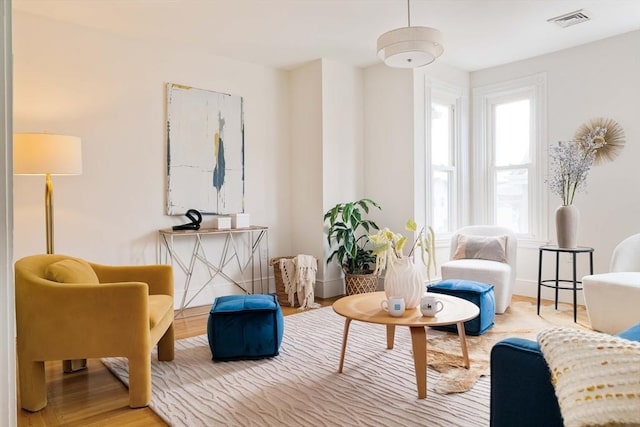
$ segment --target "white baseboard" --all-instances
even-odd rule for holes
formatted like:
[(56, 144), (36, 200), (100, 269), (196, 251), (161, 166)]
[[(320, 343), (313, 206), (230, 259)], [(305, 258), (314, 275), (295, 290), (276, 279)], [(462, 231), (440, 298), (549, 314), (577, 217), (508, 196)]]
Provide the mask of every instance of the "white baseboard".
[(315, 296), (323, 299), (343, 295), (345, 294), (345, 286), (342, 278), (334, 279), (335, 280), (323, 281), (317, 280), (315, 286)]

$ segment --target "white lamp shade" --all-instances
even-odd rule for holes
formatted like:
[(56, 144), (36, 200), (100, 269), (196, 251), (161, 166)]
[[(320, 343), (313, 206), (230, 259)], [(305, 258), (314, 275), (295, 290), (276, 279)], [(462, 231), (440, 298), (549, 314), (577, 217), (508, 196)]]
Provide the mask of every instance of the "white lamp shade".
[(13, 160), (14, 174), (29, 175), (42, 175), (46, 174), (57, 175), (78, 175), (82, 173), (82, 162), (81, 141), (79, 137), (38, 133), (26, 133), (24, 134), (15, 134), (13, 141)]
[(403, 68), (415, 68), (430, 64), (443, 53), (442, 36), (439, 30), (429, 27), (423, 27), (415, 26), (395, 29), (382, 34), (377, 41), (378, 56), (390, 67)]

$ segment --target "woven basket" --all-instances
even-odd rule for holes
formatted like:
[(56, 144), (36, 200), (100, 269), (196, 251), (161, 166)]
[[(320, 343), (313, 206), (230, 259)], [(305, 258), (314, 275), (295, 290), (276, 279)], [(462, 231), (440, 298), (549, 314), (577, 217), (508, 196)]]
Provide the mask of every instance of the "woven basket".
[[(296, 256), (285, 256), (283, 257), (278, 257), (270, 259), (270, 264), (273, 268), (274, 272), (274, 276), (276, 288), (276, 293), (279, 304), (282, 306), (290, 307), (291, 305), (288, 300), (288, 293), (286, 292), (279, 264), (279, 259), (292, 259)], [(294, 293), (294, 308), (296, 303), (296, 298)]]
[(367, 274), (363, 275), (353, 274), (345, 274), (346, 291), (347, 295), (374, 292), (377, 290), (378, 280), (378, 276), (374, 274)]

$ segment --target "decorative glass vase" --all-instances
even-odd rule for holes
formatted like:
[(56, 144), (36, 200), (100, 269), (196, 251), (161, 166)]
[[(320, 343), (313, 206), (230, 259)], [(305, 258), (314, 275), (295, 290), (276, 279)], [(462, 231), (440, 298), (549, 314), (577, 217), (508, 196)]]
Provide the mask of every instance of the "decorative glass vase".
[(573, 205), (567, 205), (565, 206), (561, 206), (556, 209), (556, 230), (558, 247), (563, 248), (577, 248), (577, 242), (578, 226), (580, 215), (578, 208)]
[(387, 265), (384, 281), (384, 289), (387, 297), (396, 296), (404, 297), (406, 309), (412, 309), (418, 307), (425, 290), (423, 271), (425, 269), (420, 265), (416, 266), (411, 258), (403, 257)]

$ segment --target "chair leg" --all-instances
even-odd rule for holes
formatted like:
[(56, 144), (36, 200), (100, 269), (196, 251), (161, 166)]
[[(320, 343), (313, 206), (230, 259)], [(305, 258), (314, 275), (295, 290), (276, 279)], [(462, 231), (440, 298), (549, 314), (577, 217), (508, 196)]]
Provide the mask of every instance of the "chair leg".
[(158, 353), (157, 351), (159, 361), (170, 361), (174, 360), (174, 349), (175, 345), (174, 332), (174, 327), (172, 323), (158, 343)]
[(132, 408), (138, 408), (148, 406), (151, 400), (151, 359), (149, 354), (128, 358), (129, 370), (129, 406)]
[(35, 412), (40, 410), (47, 406), (47, 391), (45, 373), (45, 363), (42, 361), (19, 361), (18, 362), (19, 377), (20, 397), (21, 407), (28, 411)]
[(63, 360), (63, 373), (71, 373), (86, 369), (87, 369), (87, 359), (75, 359), (73, 360)]

